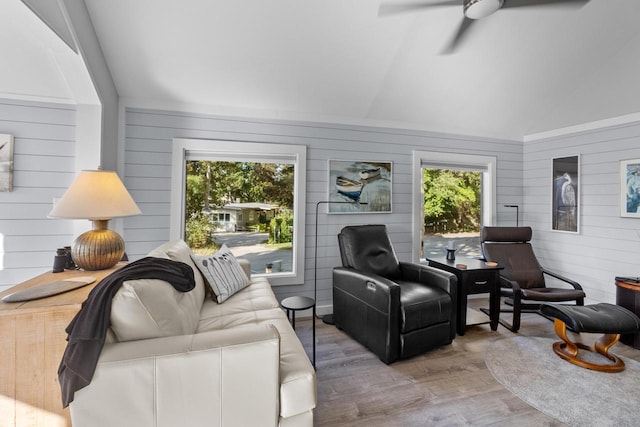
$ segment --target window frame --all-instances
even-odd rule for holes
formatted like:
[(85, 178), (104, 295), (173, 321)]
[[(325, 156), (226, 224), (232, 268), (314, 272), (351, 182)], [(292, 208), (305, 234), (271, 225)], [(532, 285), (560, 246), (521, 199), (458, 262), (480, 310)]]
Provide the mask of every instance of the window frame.
[(440, 152), (422, 151), (414, 150), (413, 155), (413, 187), (412, 194), (413, 198), (412, 215), (412, 257), (413, 262), (419, 262), (423, 221), (421, 217), (423, 211), (424, 197), (422, 181), (422, 169), (426, 167), (463, 170), (474, 170), (482, 172), (481, 187), (482, 205), (481, 224), (488, 226), (494, 225), (496, 218), (496, 169), (497, 159), (493, 156)]
[(306, 175), (306, 155), (307, 147), (303, 145), (295, 145), (208, 139), (173, 138), (172, 147), (171, 201), (170, 206), (170, 239), (184, 239), (185, 227), (184, 215), (186, 180), (186, 160), (197, 160), (288, 163), (294, 164), (294, 218), (293, 235), (292, 272), (263, 273), (253, 273), (257, 276), (267, 276), (271, 284), (275, 286), (284, 285), (299, 285), (304, 283), (305, 237)]

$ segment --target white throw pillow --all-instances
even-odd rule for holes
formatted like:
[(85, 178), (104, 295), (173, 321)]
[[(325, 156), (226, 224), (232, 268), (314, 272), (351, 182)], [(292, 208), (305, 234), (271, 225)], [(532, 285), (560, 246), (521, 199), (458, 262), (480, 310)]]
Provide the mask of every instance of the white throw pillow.
[(198, 324), (207, 286), (202, 276), (190, 257), (191, 251), (185, 242), (181, 240), (167, 242), (151, 251), (148, 256), (173, 260), (188, 264), (194, 270), (195, 288), (188, 292), (179, 292), (172, 285), (165, 281), (156, 279), (142, 279), (125, 281), (112, 300), (111, 317), (111, 332), (109, 336), (112, 341), (127, 341), (160, 337), (178, 335), (193, 334)]
[(200, 311), (195, 309), (192, 296), (193, 290), (189, 292), (181, 292), (177, 290), (168, 282), (156, 279), (139, 279), (125, 281), (115, 295), (112, 301), (111, 320), (111, 329), (115, 336), (117, 341), (128, 341), (161, 337), (193, 334), (198, 324)]
[(248, 286), (250, 283), (248, 278), (238, 261), (230, 251), (226, 244), (224, 244), (217, 252), (212, 255), (198, 255), (192, 254), (191, 257), (211, 288), (215, 296), (218, 303), (222, 303), (238, 291)]
[(192, 252), (188, 245), (182, 240), (172, 240), (174, 241), (167, 242), (151, 251), (148, 256), (163, 258), (167, 258), (175, 261), (179, 261), (188, 264), (194, 271), (194, 278), (197, 286), (190, 292), (194, 300), (194, 307), (197, 311), (199, 313), (205, 298), (205, 294), (207, 293), (207, 287), (203, 278), (199, 270), (193, 262), (191, 258)]

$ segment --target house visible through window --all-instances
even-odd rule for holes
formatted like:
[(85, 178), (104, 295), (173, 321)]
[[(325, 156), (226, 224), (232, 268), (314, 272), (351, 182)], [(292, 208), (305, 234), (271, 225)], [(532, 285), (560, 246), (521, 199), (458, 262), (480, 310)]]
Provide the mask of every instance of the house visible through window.
[[(174, 188), (181, 188), (179, 200), (172, 201), (172, 233), (185, 240), (195, 253), (212, 253), (224, 243), (238, 259), (247, 259), (251, 264), (252, 275), (268, 274), (273, 284), (303, 284), (304, 234), (304, 176), (306, 165), (306, 146), (180, 139), (175, 139), (174, 144)], [(178, 182), (176, 175), (183, 178)]]

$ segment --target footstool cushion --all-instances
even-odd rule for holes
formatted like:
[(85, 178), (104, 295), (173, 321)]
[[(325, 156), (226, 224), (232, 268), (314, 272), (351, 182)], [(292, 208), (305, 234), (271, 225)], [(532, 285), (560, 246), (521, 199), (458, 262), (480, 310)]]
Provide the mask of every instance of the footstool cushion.
[[(620, 306), (604, 303), (585, 306), (570, 306), (555, 304), (541, 304), (540, 311), (544, 316), (554, 318), (555, 333), (563, 340), (553, 343), (553, 349), (556, 354), (568, 362), (584, 368), (605, 372), (619, 372), (625, 369), (624, 361), (615, 355), (609, 353), (609, 349), (618, 342), (621, 334), (634, 332), (640, 329), (640, 319), (632, 312)], [(566, 332), (567, 328), (575, 332), (597, 333), (604, 334), (595, 343), (593, 348), (579, 342), (574, 342), (568, 337)], [(579, 357), (579, 349), (601, 354), (614, 363), (596, 363), (588, 361)]]
[(571, 306), (555, 304), (542, 304), (540, 308), (541, 313), (546, 316), (557, 318), (566, 324), (568, 328), (574, 332), (596, 333), (609, 334), (624, 334), (634, 332), (640, 329), (640, 319), (632, 312), (620, 306), (606, 303), (583, 306)]

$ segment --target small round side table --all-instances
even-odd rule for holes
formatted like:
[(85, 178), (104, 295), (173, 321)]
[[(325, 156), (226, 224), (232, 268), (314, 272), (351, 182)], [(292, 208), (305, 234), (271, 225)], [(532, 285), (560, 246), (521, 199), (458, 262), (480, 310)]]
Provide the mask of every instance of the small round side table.
[(313, 298), (302, 296), (294, 296), (283, 299), (280, 304), (286, 311), (287, 317), (291, 322), (295, 332), (295, 323), (296, 311), (312, 309), (312, 316), (313, 346), (312, 344), (313, 352), (313, 361), (312, 363), (315, 369), (316, 343), (315, 332), (316, 304)]

